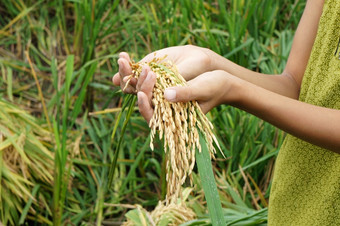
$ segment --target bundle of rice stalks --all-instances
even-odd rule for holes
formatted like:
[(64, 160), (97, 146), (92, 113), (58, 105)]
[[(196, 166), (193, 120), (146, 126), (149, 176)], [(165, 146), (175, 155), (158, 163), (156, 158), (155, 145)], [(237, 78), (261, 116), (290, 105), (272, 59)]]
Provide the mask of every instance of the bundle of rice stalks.
[(37, 214), (37, 209), (43, 209), (49, 211), (48, 204), (49, 200), (45, 200), (45, 197), (41, 195), (34, 197), (38, 192), (40, 184), (47, 184), (51, 185), (53, 181), (53, 153), (46, 148), (45, 143), (51, 143), (51, 133), (37, 124), (34, 117), (23, 110), (1, 99), (0, 100), (0, 177), (1, 181), (0, 188), (0, 221), (6, 225), (17, 225), (24, 222), (26, 217), (31, 218), (34, 214), (34, 219), (41, 222), (48, 223), (49, 221), (43, 216)]
[(166, 154), (166, 173), (167, 187), (166, 204), (175, 203), (181, 192), (181, 187), (185, 182), (187, 177), (191, 175), (195, 162), (195, 152), (197, 148), (201, 152), (199, 133), (203, 134), (212, 158), (216, 152), (213, 143), (215, 142), (218, 147), (217, 139), (213, 133), (213, 126), (201, 110), (197, 101), (171, 103), (164, 98), (164, 90), (169, 87), (176, 86), (186, 86), (186, 81), (179, 73), (175, 65), (170, 62), (165, 62), (163, 58), (155, 58), (147, 63), (131, 63), (132, 69), (132, 73), (126, 85), (127, 86), (132, 77), (138, 79), (142, 70), (142, 65), (148, 65), (156, 75), (156, 83), (153, 90), (152, 102), (154, 109), (154, 114), (150, 121), (149, 125), (151, 129), (151, 139), (150, 146), (153, 151), (153, 140), (157, 131), (159, 135), (159, 138), (164, 140), (164, 150)]

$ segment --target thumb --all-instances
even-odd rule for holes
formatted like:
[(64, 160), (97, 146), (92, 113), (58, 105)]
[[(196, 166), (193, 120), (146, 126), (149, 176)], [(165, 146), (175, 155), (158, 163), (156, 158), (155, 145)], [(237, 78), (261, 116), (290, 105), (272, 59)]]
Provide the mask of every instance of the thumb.
[(187, 102), (192, 100), (196, 100), (198, 96), (197, 93), (193, 87), (189, 85), (190, 86), (180, 87), (181, 86), (172, 87), (165, 89), (164, 95), (165, 99), (171, 102)]

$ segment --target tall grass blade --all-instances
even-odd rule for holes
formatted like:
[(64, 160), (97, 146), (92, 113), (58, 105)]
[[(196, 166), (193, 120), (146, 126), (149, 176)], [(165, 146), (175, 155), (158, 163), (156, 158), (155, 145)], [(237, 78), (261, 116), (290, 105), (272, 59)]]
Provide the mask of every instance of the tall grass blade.
[(210, 158), (210, 153), (203, 135), (200, 132), (200, 143), (202, 150), (200, 154), (197, 149), (196, 154), (196, 162), (199, 174), (200, 174), (201, 180), (202, 185), (207, 203), (210, 218), (213, 226), (224, 226), (225, 224), (221, 203), (217, 188)]
[(23, 224), (28, 213), (29, 209), (29, 207), (30, 209), (33, 201), (33, 198), (35, 198), (38, 191), (40, 187), (40, 185), (38, 184), (36, 184), (33, 189), (31, 195), (33, 196), (31, 197), (30, 197), (23, 210), (20, 217), (19, 222), (20, 225)]
[(13, 101), (13, 84), (12, 79), (13, 81), (12, 77), (13, 79), (13, 72), (11, 67), (6, 67), (7, 69), (7, 94), (9, 98), (10, 101)]
[(80, 93), (74, 105), (74, 108), (71, 114), (71, 115), (72, 125), (81, 111), (83, 109), (81, 108), (84, 101), (86, 95), (86, 91), (89, 84), (92, 79), (95, 72), (97, 66), (97, 62), (94, 62), (90, 67), (86, 74), (85, 79), (82, 83)]
[(53, 198), (54, 196), (54, 208), (53, 225), (60, 225), (62, 221), (63, 212), (66, 195), (67, 184), (70, 171), (70, 164), (68, 169), (66, 169), (68, 153), (66, 146), (66, 142), (68, 135), (67, 130), (68, 132), (69, 120), (69, 110), (70, 100), (69, 93), (70, 95), (71, 80), (73, 72), (74, 55), (67, 56), (66, 63), (65, 85), (64, 94), (64, 105), (63, 110), (62, 121), (61, 138), (60, 136), (57, 122), (54, 119), (53, 125), (57, 146), (55, 157), (55, 176)]
[[(128, 106), (127, 114), (124, 120), (123, 125), (121, 132), (121, 136), (118, 141), (116, 146), (114, 156), (112, 162), (110, 166), (109, 173), (108, 178), (109, 176), (108, 187), (109, 188), (110, 188), (112, 184), (115, 170), (120, 149), (122, 142), (124, 139), (124, 134), (128, 123), (132, 113), (134, 110), (134, 108), (137, 98), (136, 96), (133, 96), (127, 99), (127, 105), (125, 106), (122, 108), (122, 112), (123, 112), (126, 106)], [(119, 121), (116, 122), (119, 123)], [(111, 135), (114, 136), (114, 135), (115, 134)]]

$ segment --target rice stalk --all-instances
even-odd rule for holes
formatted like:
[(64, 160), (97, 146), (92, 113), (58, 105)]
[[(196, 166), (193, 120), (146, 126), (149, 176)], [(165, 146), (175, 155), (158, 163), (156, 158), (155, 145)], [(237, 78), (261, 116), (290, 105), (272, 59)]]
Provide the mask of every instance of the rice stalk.
[(37, 218), (37, 222), (48, 222), (45, 216), (40, 215), (39, 208), (45, 208), (48, 213), (50, 211), (49, 207), (44, 196), (35, 196), (33, 191), (37, 192), (39, 188), (36, 184), (42, 184), (46, 186), (52, 186), (53, 180), (53, 162), (54, 154), (43, 144), (52, 142), (50, 132), (36, 123), (35, 118), (20, 108), (13, 105), (0, 98), (0, 184), (0, 221), (6, 225), (17, 225), (24, 220), (24, 216)]
[(152, 102), (154, 109), (154, 113), (149, 123), (151, 130), (150, 136), (151, 136), (150, 148), (154, 150), (153, 141), (157, 131), (160, 139), (164, 139), (164, 151), (167, 156), (166, 170), (167, 190), (166, 200), (168, 204), (175, 202), (179, 196), (181, 190), (181, 186), (185, 183), (187, 177), (190, 177), (195, 164), (195, 155), (196, 147), (201, 153), (201, 146), (199, 140), (199, 133), (202, 133), (208, 145), (210, 152), (210, 156), (214, 157), (215, 152), (214, 141), (218, 147), (217, 139), (213, 133), (213, 126), (201, 110), (197, 101), (171, 103), (164, 98), (164, 90), (169, 87), (176, 86), (186, 86), (186, 81), (179, 73), (175, 65), (170, 62), (165, 62), (163, 58), (155, 58), (148, 63), (131, 63), (132, 69), (132, 74), (129, 79), (134, 77), (138, 79), (142, 70), (142, 66), (147, 64), (156, 75), (156, 83), (153, 90)]
[(156, 82), (153, 91), (152, 103), (154, 108), (154, 113), (149, 123), (151, 130), (150, 135), (151, 139), (150, 144), (150, 148), (154, 150), (153, 141), (157, 132), (160, 140), (164, 140), (164, 151), (166, 155), (166, 170), (167, 192), (164, 207), (160, 203), (156, 208), (168, 211), (172, 209), (176, 211), (183, 211), (182, 215), (189, 212), (187, 206), (180, 206), (176, 203), (181, 197), (181, 189), (188, 176), (192, 186), (192, 180), (191, 176), (195, 163), (195, 155), (197, 155), (197, 162), (207, 200), (209, 211), (213, 225), (223, 225), (223, 215), (210, 160), (217, 153), (213, 143), (221, 150), (213, 133), (213, 126), (201, 110), (197, 101), (171, 103), (164, 98), (164, 90), (169, 87), (176, 86), (186, 86), (186, 81), (179, 73), (176, 67), (173, 63), (164, 61), (164, 58), (155, 58), (147, 63), (131, 63), (132, 71), (125, 88), (133, 77), (138, 79), (141, 73), (143, 65), (148, 65), (156, 75)]
[(126, 215), (127, 221), (122, 224), (122, 226), (150, 225), (153, 226), (161, 226), (165, 225), (174, 226), (193, 220), (197, 217), (194, 211), (188, 207), (187, 207), (186, 203), (188, 199), (189, 195), (192, 190), (191, 188), (185, 188), (182, 193), (182, 199), (177, 200), (177, 203), (171, 203), (167, 206), (165, 201), (159, 201), (155, 209), (151, 212), (149, 212), (143, 208), (139, 205), (135, 205), (135, 209), (130, 211)]
[(31, 68), (32, 74), (36, 83), (37, 88), (39, 93), (39, 97), (40, 97), (43, 109), (43, 111), (45, 115), (47, 123), (49, 127), (50, 131), (52, 131), (52, 127), (47, 110), (46, 106), (45, 101), (41, 87), (39, 83), (38, 78), (35, 71), (30, 58), (28, 51), (25, 51), (25, 54)]

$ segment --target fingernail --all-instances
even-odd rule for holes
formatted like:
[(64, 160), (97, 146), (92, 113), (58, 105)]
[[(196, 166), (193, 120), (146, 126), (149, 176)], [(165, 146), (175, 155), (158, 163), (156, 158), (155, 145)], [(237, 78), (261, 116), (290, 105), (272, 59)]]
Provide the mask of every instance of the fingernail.
[(176, 96), (176, 91), (172, 89), (166, 89), (164, 93), (164, 97), (169, 101), (171, 101), (175, 100)]

